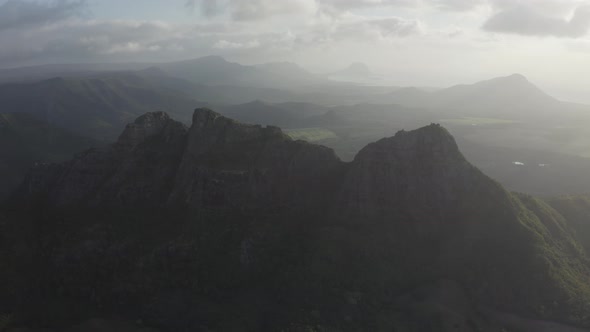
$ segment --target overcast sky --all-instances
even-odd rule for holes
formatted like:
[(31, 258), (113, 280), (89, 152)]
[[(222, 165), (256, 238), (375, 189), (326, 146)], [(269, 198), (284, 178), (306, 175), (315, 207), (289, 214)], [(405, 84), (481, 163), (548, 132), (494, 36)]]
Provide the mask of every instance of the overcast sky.
[(185, 59), (214, 54), (222, 55), (230, 60), (248, 64), (275, 61), (293, 61), (314, 72), (330, 72), (355, 61), (365, 62), (377, 73), (390, 77), (392, 82), (400, 85), (443, 86), (474, 81), (519, 72), (557, 97), (590, 101), (590, 29), (590, 1), (578, 0), (53, 0), (0, 0), (0, 68), (44, 63), (158, 61)]

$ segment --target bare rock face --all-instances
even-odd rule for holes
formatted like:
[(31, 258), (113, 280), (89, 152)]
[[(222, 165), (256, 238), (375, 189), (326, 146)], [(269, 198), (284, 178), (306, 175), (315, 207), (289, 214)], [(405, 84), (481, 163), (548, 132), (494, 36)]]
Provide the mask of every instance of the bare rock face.
[(153, 113), (147, 113), (137, 118), (134, 123), (128, 124), (123, 132), (118, 139), (117, 146), (122, 149), (130, 150), (152, 137), (162, 134), (164, 129), (171, 123), (174, 121), (164, 112), (155, 112)]
[(220, 207), (247, 210), (282, 208), (303, 208), (309, 204), (321, 204), (321, 195), (327, 191), (332, 190), (333, 180), (343, 165), (331, 149), (298, 141), (293, 141), (278, 128), (270, 126), (266, 127), (246, 125), (224, 117), (210, 110), (196, 110), (193, 119), (193, 124), (189, 132), (185, 151), (176, 176), (173, 192), (169, 204), (187, 204), (193, 207)]
[(83, 152), (70, 162), (59, 166), (45, 165), (34, 170), (25, 187), (26, 195), (45, 194), (57, 205), (64, 206), (78, 204), (89, 206), (127, 206), (131, 205), (205, 207), (244, 210), (271, 209), (290, 207), (300, 209), (323, 203), (326, 191), (334, 191), (335, 177), (340, 174), (344, 165), (330, 149), (300, 141), (294, 142), (278, 128), (270, 126), (246, 125), (224, 117), (208, 109), (197, 109), (194, 113), (192, 126), (188, 130), (181, 124), (171, 119), (164, 113), (147, 113), (128, 125), (116, 143), (105, 149), (96, 149)]
[(469, 208), (468, 202), (506, 199), (507, 194), (499, 185), (479, 171), (464, 158), (452, 136), (437, 123), (410, 132), (400, 131), (395, 136), (370, 144), (360, 151), (351, 165), (346, 181), (343, 199), (351, 216), (357, 219), (375, 219), (396, 216), (419, 220), (423, 222), (435, 220), (442, 222), (453, 217), (459, 209)]

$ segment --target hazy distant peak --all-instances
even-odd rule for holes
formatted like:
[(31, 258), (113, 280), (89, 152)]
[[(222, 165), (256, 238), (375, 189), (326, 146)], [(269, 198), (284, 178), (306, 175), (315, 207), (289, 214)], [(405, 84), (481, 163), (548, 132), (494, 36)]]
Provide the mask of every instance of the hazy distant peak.
[(516, 84), (528, 84), (532, 85), (532, 84), (524, 75), (517, 73), (515, 73), (508, 76), (500, 77), (495, 78), (488, 81), (489, 82), (501, 83)]
[(525, 76), (521, 74), (516, 73), (511, 75), (507, 76), (498, 77), (486, 80), (480, 81), (476, 83), (472, 84), (463, 84), (454, 86), (446, 90), (452, 90), (468, 88), (471, 89), (493, 89), (505, 91), (509, 91), (517, 88), (519, 92), (534, 91), (545, 94), (535, 85), (528, 80)]
[(519, 80), (523, 80), (528, 81), (528, 79), (523, 75), (519, 73), (515, 73), (507, 77), (508, 79)]
[(257, 99), (243, 105), (258, 106), (269, 106), (269, 104), (259, 99)]
[(152, 66), (142, 70), (137, 71), (136, 73), (141, 75), (158, 76), (165, 76), (166, 74), (162, 69), (156, 66)]
[(228, 66), (232, 65), (241, 67), (242, 65), (235, 63), (227, 61), (224, 57), (216, 55), (209, 55), (211, 56), (206, 56), (198, 58), (192, 59), (187, 60), (174, 63), (168, 63), (171, 64), (186, 64), (205, 65), (209, 65), (214, 67), (223, 66)]
[(224, 63), (228, 63), (228, 61), (224, 58), (222, 56), (214, 55), (209, 55), (211, 56), (206, 56), (195, 59), (196, 61), (203, 62)]
[(297, 86), (312, 83), (317, 83), (320, 79), (294, 63), (286, 62), (279, 62), (256, 65), (245, 65), (227, 61), (223, 58), (219, 56), (209, 56), (196, 59), (169, 63), (160, 66), (167, 74), (199, 84), (212, 85), (233, 85), (270, 88), (288, 87)]
[(311, 78), (313, 75), (305, 69), (299, 65), (295, 63), (291, 62), (270, 62), (266, 63), (255, 66), (269, 72), (285, 75), (292, 75), (305, 76)]
[(372, 75), (372, 73), (368, 66), (364, 63), (360, 62), (354, 62), (344, 69), (333, 74), (337, 76), (352, 77), (368, 77)]

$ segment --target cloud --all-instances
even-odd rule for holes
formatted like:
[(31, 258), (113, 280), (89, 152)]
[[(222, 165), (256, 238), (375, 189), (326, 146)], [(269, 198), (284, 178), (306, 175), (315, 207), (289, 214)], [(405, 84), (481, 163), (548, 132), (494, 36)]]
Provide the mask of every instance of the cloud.
[(407, 37), (413, 35), (422, 34), (422, 29), (421, 24), (415, 20), (408, 20), (396, 17), (379, 19), (366, 19), (352, 22), (348, 22), (337, 24), (332, 35), (333, 39), (337, 41), (342, 40), (353, 40), (365, 42), (381, 41)]
[(492, 32), (508, 33), (529, 36), (541, 36), (570, 37), (575, 38), (585, 36), (588, 32), (590, 28), (590, 6), (586, 5), (578, 6), (574, 11), (573, 15), (569, 19), (564, 17), (552, 15), (549, 11), (540, 10), (543, 8), (525, 4), (521, 4), (500, 11), (491, 17), (483, 26), (484, 30)]
[(487, 0), (431, 0), (428, 2), (436, 8), (444, 10), (457, 11), (468, 11), (489, 3)]
[[(367, 47), (382, 50), (427, 49), (429, 45), (448, 45), (449, 41), (472, 49), (478, 37), (495, 35), (481, 33), (479, 26), (492, 15), (483, 28), (490, 31), (528, 35), (580, 36), (588, 30), (588, 8), (579, 6), (571, 19), (564, 18), (579, 5), (578, 0), (529, 0), (516, 6), (514, 0), (282, 0), (183, 0), (188, 9), (198, 11), (201, 15), (216, 18), (192, 24), (154, 21), (110, 20), (90, 19), (82, 15), (87, 7), (84, 0), (58, 0), (51, 2), (8, 0), (0, 8), (0, 66), (55, 62), (151, 61), (171, 60), (217, 54), (235, 59), (247, 57), (252, 61), (263, 59), (286, 59), (300, 56), (307, 59), (336, 50), (351, 54)], [(444, 18), (429, 25), (428, 17), (436, 10), (445, 10)], [(470, 25), (451, 25), (449, 19), (470, 16)], [(403, 10), (391, 10), (402, 6)]]
[(187, 0), (185, 6), (192, 10), (198, 9), (200, 13), (207, 17), (229, 14), (231, 18), (237, 21), (255, 21), (283, 15), (314, 13), (317, 9), (317, 5), (316, 0), (290, 0), (286, 1), (268, 0)]
[(336, 16), (360, 9), (393, 7), (420, 8), (426, 6), (445, 10), (462, 11), (470, 10), (488, 2), (488, 0), (187, 0), (186, 5), (191, 11), (197, 10), (206, 17), (219, 16), (227, 13), (233, 20), (252, 21), (266, 19), (277, 16), (299, 14), (323, 14), (331, 16)]
[(261, 46), (260, 42), (258, 40), (254, 40), (245, 42), (234, 42), (228, 41), (223, 39), (215, 43), (213, 46), (214, 49), (218, 49), (225, 50), (229, 49), (234, 50), (245, 49), (249, 49), (256, 48)]
[[(14, 62), (22, 62), (38, 60), (45, 62), (60, 62), (94, 60), (107, 60), (111, 57), (126, 54), (149, 54), (173, 49), (175, 45), (184, 44), (185, 31), (160, 22), (107, 21), (71, 19), (65, 21), (24, 29), (0, 31), (0, 43), (11, 46), (0, 48), (0, 63), (8, 65)], [(22, 40), (28, 40), (24, 44)]]
[(266, 55), (270, 51), (287, 52), (295, 47), (295, 37), (289, 33), (281, 32), (250, 32), (240, 23), (210, 23), (183, 25), (152, 21), (106, 20), (87, 20), (70, 18), (59, 22), (21, 29), (0, 31), (0, 44), (7, 47), (0, 47), (0, 67), (7, 67), (43, 63), (132, 61), (159, 61), (183, 59), (213, 54), (226, 56), (258, 53), (258, 57)]
[[(287, 58), (295, 54), (303, 54), (310, 50), (376, 42), (387, 43), (423, 33), (423, 24), (416, 20), (397, 17), (370, 17), (349, 13), (343, 13), (335, 16), (322, 15), (317, 0), (296, 0), (288, 1), (266, 0), (199, 0), (184, 2), (189, 10), (192, 6), (204, 15), (220, 15), (220, 19), (206, 20), (194, 24), (125, 20), (101, 20), (80, 16), (85, 7), (85, 1), (60, 0), (49, 3), (19, 1), (18, 8), (27, 9), (19, 12), (18, 18), (31, 18), (0, 30), (0, 67), (59, 62), (157, 61), (180, 59), (212, 54), (233, 57), (248, 56), (255, 61), (260, 58)], [(378, 6), (377, 2), (370, 0), (351, 1), (343, 0), (338, 6)], [(2, 8), (18, 6), (16, 0), (9, 0)], [(17, 16), (0, 12), (0, 17)], [(302, 15), (293, 17), (276, 17), (281, 16)]]
[(34, 25), (39, 25), (57, 22), (70, 17), (80, 15), (86, 8), (86, 2), (82, 0), (68, 1), (70, 0), (59, 0), (51, 2), (36, 2), (17, 0), (9, 0), (0, 7), (0, 30), (12, 29), (16, 29)]
[(419, 0), (317, 0), (317, 2), (324, 10), (335, 11), (346, 11), (354, 9), (358, 9), (374, 7), (388, 7), (393, 6), (410, 7), (414, 7), (419, 5), (421, 1)]
[(185, 7), (192, 11), (199, 9), (204, 15), (209, 17), (217, 15), (220, 11), (219, 0), (186, 0)]

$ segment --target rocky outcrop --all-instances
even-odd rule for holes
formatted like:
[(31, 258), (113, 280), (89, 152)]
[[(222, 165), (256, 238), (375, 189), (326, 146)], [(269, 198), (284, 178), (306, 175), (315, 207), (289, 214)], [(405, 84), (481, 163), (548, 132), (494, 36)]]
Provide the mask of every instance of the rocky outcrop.
[(137, 118), (134, 123), (128, 124), (118, 140), (116, 146), (120, 149), (129, 151), (153, 137), (160, 136), (164, 141), (168, 141), (177, 134), (185, 131), (184, 125), (172, 120), (165, 112), (155, 112), (153, 113), (147, 113)]
[(171, 119), (164, 113), (148, 113), (127, 126), (117, 142), (108, 148), (90, 150), (80, 154), (72, 161), (62, 165), (44, 165), (33, 170), (23, 190), (26, 196), (35, 196), (42, 192), (57, 206), (127, 206), (131, 205), (200, 207), (247, 210), (287, 208), (302, 209), (323, 203), (328, 192), (333, 194), (336, 179), (345, 166), (330, 149), (300, 141), (293, 141), (278, 128), (270, 126), (246, 125), (224, 117), (208, 109), (197, 109), (194, 113), (192, 127), (187, 130), (182, 124)]
[(385, 138), (369, 145), (360, 151), (352, 163), (346, 181), (343, 206), (347, 206), (354, 219), (371, 218), (384, 218), (403, 215), (407, 218), (443, 222), (457, 215), (456, 211), (465, 208), (475, 201), (483, 202), (491, 200), (506, 200), (508, 196), (501, 186), (490, 179), (464, 159), (452, 136), (437, 123), (411, 132), (401, 131), (391, 138)]
[(293, 141), (278, 128), (270, 126), (264, 127), (241, 124), (209, 110), (197, 110), (194, 115), (192, 127), (189, 132), (185, 151), (177, 173), (172, 194), (169, 201), (172, 204), (184, 203), (194, 207), (218, 207), (245, 210), (288, 208), (306, 208), (326, 202), (324, 194), (334, 191), (334, 180), (344, 166), (332, 150), (321, 146), (309, 144), (302, 141)]

